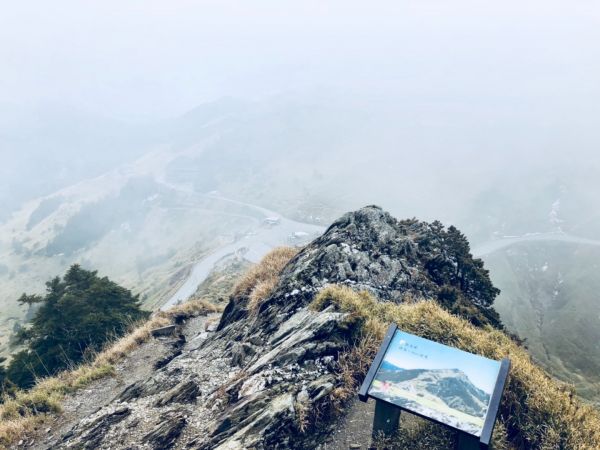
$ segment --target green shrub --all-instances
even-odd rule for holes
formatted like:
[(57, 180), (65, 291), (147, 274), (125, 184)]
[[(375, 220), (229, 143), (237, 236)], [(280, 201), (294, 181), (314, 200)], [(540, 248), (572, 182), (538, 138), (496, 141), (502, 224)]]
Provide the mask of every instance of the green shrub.
[(25, 349), (15, 354), (6, 372), (6, 377), (21, 388), (31, 387), (37, 378), (50, 376), (81, 363), (87, 355), (94, 354), (102, 349), (105, 344), (128, 331), (132, 324), (148, 317), (149, 313), (140, 309), (139, 298), (126, 289), (104, 277), (100, 278), (95, 271), (87, 271), (74, 264), (61, 279), (57, 277), (46, 283), (47, 291), (45, 296), (23, 294), (19, 301), (23, 304), (39, 305), (31, 324), (20, 333), (20, 340), (26, 345)]

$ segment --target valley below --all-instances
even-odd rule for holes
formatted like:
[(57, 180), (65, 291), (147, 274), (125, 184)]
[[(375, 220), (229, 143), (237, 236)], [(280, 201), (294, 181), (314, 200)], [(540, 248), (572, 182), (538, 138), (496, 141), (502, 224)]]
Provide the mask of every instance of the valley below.
[[(398, 142), (415, 131), (405, 112), (406, 123), (399, 128), (386, 109), (367, 117), (358, 105), (340, 98), (304, 103), (290, 96), (262, 102), (224, 100), (206, 104), (152, 130), (139, 130), (143, 139), (120, 159), (115, 155), (99, 169), (77, 172), (63, 179), (53, 173), (53, 188), (26, 199), (3, 216), (0, 228), (0, 356), (10, 356), (18, 347), (13, 338), (35, 311), (16, 302), (22, 293), (43, 293), (46, 282), (76, 263), (116, 281), (139, 295), (146, 309), (165, 309), (198, 294), (197, 287), (207, 280), (258, 262), (269, 250), (280, 245), (303, 246), (315, 239), (343, 212), (378, 203), (398, 216), (455, 224), (469, 239), (473, 256), (483, 259), (493, 281), (502, 292), (494, 304), (508, 330), (523, 338), (534, 357), (556, 377), (575, 384), (581, 396), (597, 402), (600, 397), (600, 352), (598, 348), (600, 319), (596, 271), (600, 247), (595, 197), (588, 188), (596, 178), (593, 168), (551, 167), (538, 178), (530, 177), (526, 167), (493, 176), (485, 171), (468, 179), (461, 176), (462, 169), (434, 152), (441, 142), (422, 143), (402, 150), (402, 163), (386, 164), (391, 137), (381, 130), (396, 129)], [(408, 168), (419, 176), (404, 177)], [(218, 301), (227, 302), (225, 288)], [(74, 162), (63, 169), (69, 172)]]

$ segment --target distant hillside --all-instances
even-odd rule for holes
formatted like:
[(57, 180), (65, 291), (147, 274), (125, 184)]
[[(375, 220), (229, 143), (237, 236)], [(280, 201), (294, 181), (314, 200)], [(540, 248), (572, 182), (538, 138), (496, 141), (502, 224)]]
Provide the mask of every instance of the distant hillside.
[(164, 154), (159, 153), (138, 161), (127, 168), (119, 169), (59, 191), (53, 195), (27, 203), (7, 221), (0, 225), (0, 253), (2, 260), (0, 267), (0, 353), (6, 354), (9, 337), (14, 327), (22, 323), (27, 311), (17, 304), (17, 300), (23, 291), (43, 293), (45, 281), (62, 272), (70, 265), (77, 263), (86, 268), (94, 268), (139, 294), (147, 307), (156, 307), (184, 281), (193, 261), (215, 248), (233, 241), (256, 227), (260, 219), (241, 208), (178, 190), (161, 182), (160, 177)]
[(552, 373), (561, 379), (574, 383), (581, 396), (600, 402), (600, 349), (597, 344), (600, 340), (600, 306), (598, 294), (600, 290), (600, 279), (598, 275), (600, 256), (600, 247), (563, 243), (540, 243), (533, 242), (516, 245), (490, 255), (485, 258), (495, 284), (502, 287), (502, 292), (495, 306), (506, 325), (524, 339), (533, 356)]

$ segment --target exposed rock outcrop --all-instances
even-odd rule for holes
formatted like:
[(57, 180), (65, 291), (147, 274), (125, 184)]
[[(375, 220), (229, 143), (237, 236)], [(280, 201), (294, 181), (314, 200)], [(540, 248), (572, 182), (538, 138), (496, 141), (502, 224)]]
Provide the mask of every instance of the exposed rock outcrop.
[[(300, 251), (285, 267), (272, 294), (257, 309), (251, 310), (244, 295), (231, 298), (216, 332), (199, 332), (182, 340), (149, 379), (131, 384), (111, 402), (87, 419), (89, 425), (74, 428), (62, 441), (61, 446), (76, 448), (93, 444), (94, 448), (120, 448), (269, 449), (317, 448), (324, 442), (332, 424), (326, 410), (329, 395), (341, 384), (337, 369), (337, 359), (350, 343), (350, 335), (344, 320), (344, 314), (329, 308), (319, 312), (306, 308), (321, 288), (332, 282), (370, 291), (383, 301), (401, 302), (412, 297), (437, 298), (441, 290), (452, 288), (485, 318), (494, 318), (489, 299), (479, 298), (472, 284), (485, 282), (486, 272), (458, 274), (461, 262), (454, 253), (453, 244), (442, 226), (415, 221), (398, 221), (377, 207), (367, 207), (339, 218), (322, 236)], [(303, 432), (308, 414), (313, 418), (310, 422), (311, 432)]]
[(75, 429), (64, 436), (62, 440), (67, 443), (60, 448), (66, 448), (73, 447), (88, 450), (99, 448), (110, 428), (126, 419), (131, 413), (131, 409), (125, 406), (121, 406), (113, 410), (102, 414), (90, 421), (84, 421)]
[(181, 412), (169, 412), (162, 416), (160, 422), (147, 434), (142, 438), (142, 443), (150, 444), (153, 449), (158, 450), (166, 450), (172, 448), (177, 440), (186, 424), (186, 418)]
[[(490, 305), (497, 292), (491, 284), (485, 270), (477, 271), (477, 264), (468, 253), (468, 241), (457, 242), (456, 235), (450, 235), (439, 222), (430, 223), (413, 220), (399, 221), (377, 206), (370, 206), (345, 215), (331, 225), (324, 234), (304, 248), (284, 270), (277, 290), (260, 308), (260, 321), (254, 324), (255, 328), (265, 328), (266, 322), (276, 326), (282, 316), (287, 316), (310, 302), (321, 288), (328, 284), (337, 283), (372, 292), (381, 300), (400, 302), (408, 298), (437, 298), (443, 288), (455, 288), (472, 305), (476, 305), (481, 313), (492, 323), (498, 323), (497, 315)], [(231, 301), (223, 314), (220, 329), (244, 317), (247, 299), (241, 298)], [(471, 263), (465, 273), (459, 273), (460, 260)], [(491, 292), (490, 298), (482, 298), (482, 292)]]

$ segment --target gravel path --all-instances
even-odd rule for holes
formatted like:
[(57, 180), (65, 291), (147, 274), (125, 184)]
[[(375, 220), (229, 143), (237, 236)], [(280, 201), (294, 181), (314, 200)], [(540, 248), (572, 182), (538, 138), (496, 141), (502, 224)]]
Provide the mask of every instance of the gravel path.
[[(82, 421), (94, 416), (104, 409), (109, 408), (116, 398), (129, 386), (149, 380), (156, 374), (156, 364), (173, 356), (174, 344), (178, 341), (177, 337), (167, 337), (165, 338), (153, 338), (136, 349), (122, 361), (116, 365), (116, 374), (94, 382), (85, 388), (67, 396), (63, 403), (63, 412), (51, 419), (46, 420), (42, 426), (32, 435), (27, 437), (21, 445), (12, 448), (19, 449), (23, 448), (41, 450), (59, 448), (65, 436), (69, 435)], [(206, 327), (218, 321), (220, 314), (212, 314), (191, 319), (181, 328), (181, 333), (187, 339), (182, 351), (191, 350), (203, 340), (208, 334)]]
[[(375, 402), (370, 399), (368, 403), (364, 403), (358, 400), (355, 400), (347, 406), (347, 413), (344, 417), (340, 419), (335, 431), (323, 446), (323, 450), (338, 450), (361, 449), (365, 450), (369, 448), (374, 411)], [(349, 447), (352, 445), (361, 447)]]

